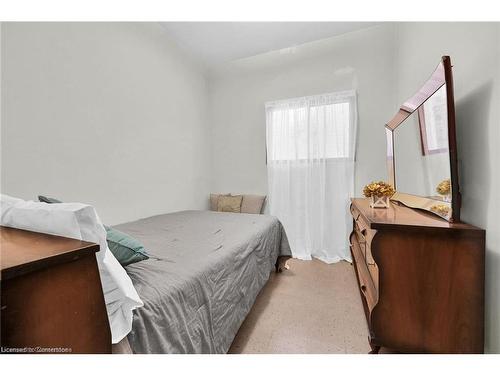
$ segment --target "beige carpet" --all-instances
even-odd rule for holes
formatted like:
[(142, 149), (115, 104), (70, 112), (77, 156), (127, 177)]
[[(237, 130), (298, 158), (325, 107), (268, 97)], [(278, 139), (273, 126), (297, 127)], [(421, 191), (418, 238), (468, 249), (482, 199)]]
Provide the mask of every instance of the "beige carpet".
[(278, 274), (273, 273), (269, 281), (258, 296), (254, 306), (239, 331), (228, 353), (287, 353), (291, 354), (310, 353), (368, 353), (370, 349), (367, 339), (368, 335), (366, 322), (353, 268), (349, 263), (344, 262), (328, 265), (318, 260), (304, 261), (293, 259), (289, 261), (290, 269)]

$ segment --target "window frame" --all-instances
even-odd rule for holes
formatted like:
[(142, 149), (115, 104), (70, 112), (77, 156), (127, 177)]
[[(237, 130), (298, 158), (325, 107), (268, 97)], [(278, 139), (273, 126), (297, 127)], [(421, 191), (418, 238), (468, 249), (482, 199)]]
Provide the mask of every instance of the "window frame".
[(348, 130), (349, 134), (348, 145), (348, 155), (339, 157), (328, 157), (322, 158), (328, 163), (333, 163), (337, 161), (356, 160), (357, 130), (357, 95), (355, 90), (346, 90), (348, 91), (334, 92), (294, 98), (283, 99), (265, 103), (266, 123), (266, 135), (265, 150), (266, 166), (269, 162), (276, 163), (288, 163), (292, 162), (299, 163), (304, 163), (311, 159), (307, 158), (283, 159), (270, 160), (268, 151), (269, 145), (269, 125), (268, 121), (270, 112), (275, 111), (281, 108), (286, 108), (299, 103), (303, 102), (306, 109), (307, 107), (307, 116), (310, 117), (310, 109), (313, 107), (344, 103), (349, 103), (349, 125)]

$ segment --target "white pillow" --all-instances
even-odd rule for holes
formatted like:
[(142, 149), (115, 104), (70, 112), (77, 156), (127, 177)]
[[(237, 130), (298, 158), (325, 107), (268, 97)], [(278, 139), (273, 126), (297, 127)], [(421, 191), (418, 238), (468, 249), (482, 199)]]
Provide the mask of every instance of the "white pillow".
[(130, 331), (132, 326), (132, 311), (143, 304), (136, 291), (129, 276), (108, 248), (106, 240), (106, 232), (94, 208), (88, 205), (79, 203), (71, 203), (49, 204), (31, 201), (26, 201), (1, 194), (1, 219), (0, 224), (4, 226), (73, 238), (100, 244), (100, 251), (96, 255), (112, 337), (112, 343), (116, 343), (123, 339)]

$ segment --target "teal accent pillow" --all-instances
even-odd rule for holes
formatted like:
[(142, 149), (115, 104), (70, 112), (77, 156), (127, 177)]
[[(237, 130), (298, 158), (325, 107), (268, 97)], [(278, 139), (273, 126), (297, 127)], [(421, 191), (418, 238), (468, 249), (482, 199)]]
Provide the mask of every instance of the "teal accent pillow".
[[(124, 267), (130, 264), (149, 259), (149, 257), (143, 245), (136, 239), (124, 233), (105, 225), (106, 233), (106, 239), (110, 250), (118, 261)], [(64, 203), (57, 199), (39, 195), (38, 197), (39, 201), (51, 204), (54, 203)]]
[(143, 260), (150, 259), (143, 245), (136, 239), (122, 232), (108, 226), (104, 226), (106, 230), (108, 247), (115, 257), (123, 267)]

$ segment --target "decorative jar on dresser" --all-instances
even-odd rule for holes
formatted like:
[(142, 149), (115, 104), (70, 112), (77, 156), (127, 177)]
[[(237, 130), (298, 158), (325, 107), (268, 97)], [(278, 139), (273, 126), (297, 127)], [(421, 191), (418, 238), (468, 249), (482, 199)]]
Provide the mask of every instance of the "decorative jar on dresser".
[(373, 352), (377, 352), (381, 346), (404, 353), (482, 353), (484, 337), (484, 289), (485, 231), (468, 224), (448, 222), (430, 213), (409, 208), (393, 202), (388, 209), (370, 208), (369, 199), (352, 199), (350, 209), (353, 220), (353, 231), (350, 236), (351, 252), (369, 329), (369, 341)]

